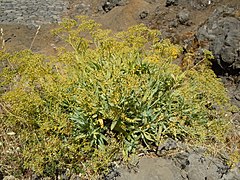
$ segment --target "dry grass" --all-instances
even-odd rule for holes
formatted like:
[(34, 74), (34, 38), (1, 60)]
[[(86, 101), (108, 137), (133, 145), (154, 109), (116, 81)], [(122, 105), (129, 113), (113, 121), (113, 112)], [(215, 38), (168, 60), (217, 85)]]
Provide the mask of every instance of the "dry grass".
[(31, 50), (35, 41), (36, 38), (40, 30), (41, 26), (39, 25), (36, 32), (34, 37), (31, 43), (29, 50)]
[(3, 30), (3, 29), (2, 27), (0, 31), (1, 35), (0, 38), (2, 45), (1, 44), (1, 49), (4, 49), (5, 45), (4, 35)]
[[(20, 145), (18, 141), (18, 138), (15, 132), (14, 132), (2, 121), (0, 121), (0, 163), (1, 171), (4, 172), (5, 175), (11, 175), (11, 172), (8, 172), (9, 169), (12, 169), (12, 171), (18, 171), (18, 167), (20, 166), (19, 162), (13, 161), (11, 160), (20, 155)], [(11, 168), (15, 168), (15, 170), (13, 169)], [(7, 160), (6, 158), (7, 156)], [(14, 164), (16, 165), (13, 165)]]

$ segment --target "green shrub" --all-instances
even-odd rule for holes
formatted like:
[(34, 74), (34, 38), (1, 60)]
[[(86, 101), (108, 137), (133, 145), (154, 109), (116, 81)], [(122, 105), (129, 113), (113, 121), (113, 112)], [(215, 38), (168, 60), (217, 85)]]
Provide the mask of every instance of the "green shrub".
[[(222, 84), (209, 67), (209, 60), (210, 54), (206, 52), (205, 57), (193, 67), (184, 69), (172, 63), (181, 52), (181, 47), (172, 44), (167, 40), (159, 41), (159, 32), (148, 28), (143, 25), (139, 25), (132, 27), (127, 31), (114, 34), (108, 30), (103, 30), (93, 21), (79, 16), (80, 23), (74, 20), (65, 20), (60, 28), (53, 32), (69, 43), (74, 51), (68, 51), (64, 49), (59, 49), (59, 55), (55, 57), (41, 55), (26, 51), (19, 52), (11, 55), (4, 52), (0, 54), (1, 62), (8, 65), (1, 72), (1, 87), (8, 91), (1, 91), (0, 101), (3, 112), (1, 116), (1, 124), (7, 127), (10, 131), (15, 133), (15, 150), (17, 147), (19, 156), (14, 157), (19, 163), (18, 170), (23, 165), (22, 171), (29, 171), (41, 175), (54, 176), (57, 172), (65, 169), (73, 173), (81, 173), (83, 178), (91, 178), (106, 169), (109, 163), (120, 157), (127, 158), (130, 154), (157, 147), (168, 137), (191, 143), (212, 144), (219, 144), (224, 143), (229, 127), (229, 118), (225, 115), (229, 100)], [(9, 148), (8, 141), (1, 139), (2, 143), (1, 148)], [(1, 166), (5, 172), (10, 172), (11, 166)], [(9, 154), (1, 154), (6, 164)], [(2, 130), (2, 136), (6, 136), (6, 132)], [(220, 110), (213, 109), (216, 105)], [(11, 165), (17, 168), (15, 163)]]

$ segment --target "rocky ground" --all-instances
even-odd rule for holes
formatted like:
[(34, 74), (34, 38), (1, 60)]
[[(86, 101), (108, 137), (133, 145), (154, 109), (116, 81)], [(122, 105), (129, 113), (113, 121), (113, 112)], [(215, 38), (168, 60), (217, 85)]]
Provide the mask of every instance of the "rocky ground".
[[(62, 17), (69, 17), (73, 18), (77, 15), (87, 15), (103, 25), (103, 28), (108, 28), (117, 31), (125, 30), (130, 26), (143, 23), (151, 28), (158, 29), (162, 32), (162, 38), (169, 38), (175, 43), (180, 43), (184, 48), (185, 53), (190, 52), (197, 52), (201, 53), (202, 48), (206, 48), (212, 51), (215, 57), (213, 64), (214, 70), (219, 77), (222, 77), (223, 81), (227, 87), (233, 103), (240, 108), (240, 4), (240, 0), (90, 0), (59, 0), (49, 1), (43, 0), (39, 1), (21, 0), (0, 0), (0, 27), (2, 30), (0, 36), (4, 39), (2, 45), (9, 51), (18, 51), (24, 49), (30, 49), (36, 52), (51, 55), (55, 55), (55, 48), (65, 44), (57, 38), (53, 37), (49, 31), (58, 26), (56, 22), (60, 22)], [(195, 180), (202, 180), (206, 179), (211, 180), (219, 179), (224, 180), (236, 180), (240, 179), (240, 170), (237, 168), (230, 170), (223, 160), (205, 156), (201, 150), (185, 150), (184, 152), (177, 154), (173, 157), (142, 157), (138, 165), (140, 167), (130, 172), (122, 167), (114, 167), (112, 172), (106, 175), (105, 179), (133, 179), (147, 179), (180, 180), (184, 179)], [(240, 114), (236, 111), (231, 113), (233, 116), (233, 121), (236, 125), (236, 141), (239, 141)], [(164, 148), (168, 150), (170, 146), (168, 141)], [(178, 146), (176, 142), (174, 146)]]
[[(165, 144), (162, 145), (160, 151), (158, 151), (158, 157), (154, 156), (147, 156), (143, 157), (139, 160), (134, 168), (119, 167), (115, 169), (105, 177), (105, 180), (115, 179), (118, 180), (147, 180), (145, 179), (154, 180), (240, 180), (240, 174), (239, 167), (237, 167), (230, 169), (228, 165), (224, 161), (224, 159), (211, 157), (205, 154), (204, 148), (188, 149), (183, 147), (178, 143), (172, 140), (173, 139), (168, 139)], [(178, 151), (173, 151), (176, 149)]]
[(30, 1), (24, 0), (15, 0), (11, 1), (1, 0), (0, 3), (0, 23), (17, 24), (15, 23), (22, 24), (35, 25), (39, 24), (56, 23), (61, 20), (60, 16), (66, 11), (68, 6), (68, 2), (60, 0), (56, 1), (52, 0), (43, 0), (39, 1), (35, 0)]

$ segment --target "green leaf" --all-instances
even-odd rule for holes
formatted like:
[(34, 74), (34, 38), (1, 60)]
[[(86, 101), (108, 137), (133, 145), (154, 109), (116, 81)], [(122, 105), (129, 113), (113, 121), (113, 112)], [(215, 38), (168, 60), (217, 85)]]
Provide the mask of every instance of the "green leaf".
[(154, 140), (149, 133), (145, 132), (143, 133), (145, 138), (150, 141), (154, 142)]
[(118, 121), (113, 121), (110, 128), (111, 130), (112, 131), (115, 127), (117, 125)]

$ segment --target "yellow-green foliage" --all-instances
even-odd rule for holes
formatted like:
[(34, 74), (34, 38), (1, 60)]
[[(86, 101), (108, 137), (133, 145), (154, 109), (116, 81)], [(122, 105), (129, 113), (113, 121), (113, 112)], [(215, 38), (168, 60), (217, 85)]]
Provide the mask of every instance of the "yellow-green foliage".
[[(68, 169), (72, 172), (79, 172), (88, 177), (106, 169), (107, 165), (122, 153), (125, 158), (130, 154), (145, 148), (150, 149), (156, 147), (165, 139), (169, 137), (176, 139), (201, 143), (217, 143), (224, 142), (225, 138), (224, 132), (228, 132), (228, 120), (224, 111), (229, 102), (222, 84), (208, 67), (208, 52), (202, 61), (194, 66), (183, 71), (180, 67), (172, 63), (181, 52), (181, 47), (172, 44), (167, 40), (159, 41), (159, 32), (148, 28), (143, 25), (139, 25), (132, 27), (127, 31), (115, 34), (108, 30), (102, 30), (94, 21), (81, 17), (78, 22), (74, 20), (67, 20), (63, 22), (61, 28), (53, 32), (62, 38), (72, 46), (72, 52), (61, 49), (58, 56), (53, 57), (36, 54), (29, 51), (24, 51), (10, 55), (1, 51), (0, 58), (2, 63), (7, 65), (1, 72), (1, 86), (7, 91), (1, 91), (0, 105), (3, 112), (1, 116), (1, 124), (7, 127), (9, 131), (16, 133), (17, 141), (15, 148), (19, 148), (19, 155), (14, 157), (22, 167), (40, 175), (53, 175), (59, 170)], [(7, 141), (0, 139), (2, 144), (0, 148), (8, 148)], [(5, 172), (11, 170), (11, 166), (2, 166)], [(9, 160), (8, 154), (4, 154), (3, 163)], [(222, 111), (215, 110), (213, 106), (219, 107)]]

